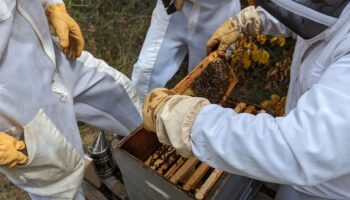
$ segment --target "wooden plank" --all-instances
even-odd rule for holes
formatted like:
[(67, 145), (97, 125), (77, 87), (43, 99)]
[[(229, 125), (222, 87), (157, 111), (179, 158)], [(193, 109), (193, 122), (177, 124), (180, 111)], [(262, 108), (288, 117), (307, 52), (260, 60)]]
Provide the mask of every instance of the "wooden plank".
[(216, 169), (211, 173), (211, 174), (207, 180), (205, 182), (199, 189), (200, 190), (196, 191), (195, 196), (196, 199), (201, 200), (205, 198), (205, 197), (213, 186), (223, 173), (223, 171)]
[(180, 157), (175, 163), (166, 173), (164, 176), (168, 179), (169, 179), (174, 176), (178, 169), (180, 169), (184, 163), (185, 163), (187, 159), (182, 157)]
[(83, 181), (82, 188), (86, 199), (89, 200), (107, 200), (107, 199), (101, 192), (91, 185), (86, 181)]
[(150, 166), (153, 162), (155, 160), (158, 158), (159, 154), (155, 153), (153, 154), (144, 162), (146, 166)]
[(230, 83), (223, 98), (221, 99), (220, 104), (220, 105), (224, 105), (225, 103), (229, 98), (232, 92), (236, 86), (238, 82), (238, 79), (236, 75), (231, 69), (229, 66), (230, 72), (230, 79), (231, 77)]
[(157, 171), (158, 174), (163, 175), (166, 171), (167, 170), (170, 168), (171, 168), (172, 165), (174, 165), (179, 157), (179, 155), (174, 152), (173, 152), (162, 165)]
[(177, 184), (179, 180), (180, 180), (189, 174), (200, 161), (195, 158), (189, 158), (184, 164), (175, 174), (170, 180), (173, 184)]
[(107, 178), (101, 180), (105, 185), (118, 199), (122, 200), (126, 200), (128, 199), (128, 195), (125, 187), (124, 184), (119, 181), (119, 180), (112, 176), (112, 177)]
[(219, 57), (216, 51), (215, 51), (202, 60), (202, 62), (197, 65), (190, 73), (175, 86), (172, 90), (176, 92), (177, 93), (181, 94), (186, 91), (192, 83), (202, 72), (207, 67), (209, 63), (213, 61), (217, 58)]
[(186, 191), (188, 191), (195, 187), (208, 171), (210, 168), (207, 164), (203, 163), (196, 169), (196, 170), (184, 185), (183, 188)]
[(147, 160), (152, 153), (161, 145), (159, 142), (156, 134), (148, 131), (143, 128), (143, 126), (141, 126), (131, 134), (127, 136), (119, 143), (115, 149), (115, 150), (119, 148), (125, 151), (134, 156), (143, 162)]
[(150, 167), (152, 170), (156, 170), (159, 169), (162, 164), (165, 163), (169, 156), (174, 152), (175, 152), (175, 149), (174, 149), (170, 147), (169, 147), (163, 151), (160, 152), (160, 156), (158, 158)]
[(165, 152), (169, 152), (168, 151), (173, 149), (172, 147), (163, 145), (159, 147), (148, 157), (148, 158), (145, 162), (144, 161), (145, 165), (153, 169), (154, 171), (154, 166), (158, 160), (159, 163), (159, 160), (163, 157)]

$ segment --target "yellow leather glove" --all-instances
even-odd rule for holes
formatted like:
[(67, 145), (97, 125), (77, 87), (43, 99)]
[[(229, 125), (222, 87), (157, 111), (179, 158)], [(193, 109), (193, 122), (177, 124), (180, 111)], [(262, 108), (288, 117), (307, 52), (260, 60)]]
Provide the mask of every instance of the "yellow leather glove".
[(185, 0), (175, 0), (175, 6), (177, 10), (177, 11), (181, 11), (183, 8)]
[(75, 59), (81, 55), (84, 47), (84, 40), (79, 26), (75, 20), (71, 18), (67, 12), (64, 3), (59, 3), (55, 4), (49, 6), (46, 10), (46, 15), (48, 18), (49, 22), (58, 36), (60, 45), (62, 48), (64, 53), (67, 57), (71, 59)]
[(23, 154), (23, 153), (19, 151), (25, 149), (25, 144), (23, 141), (19, 141), (5, 133), (1, 132), (0, 133), (0, 166), (4, 166), (10, 168), (16, 167), (19, 164), (25, 164), (28, 160), (27, 156)]
[(149, 131), (154, 132), (156, 132), (156, 127), (155, 125), (156, 121), (156, 117), (158, 113), (165, 104), (172, 96), (176, 94), (176, 93), (172, 91), (165, 88), (157, 88), (153, 90), (146, 96), (142, 111), (144, 124), (144, 128)]
[(217, 48), (217, 53), (221, 56), (225, 54), (226, 50), (234, 43), (243, 35), (249, 35), (254, 36), (260, 34), (262, 30), (262, 24), (261, 19), (259, 15), (254, 6), (249, 6), (243, 10), (237, 15), (235, 19), (231, 18), (222, 24), (214, 33), (207, 43), (207, 54), (209, 54)]

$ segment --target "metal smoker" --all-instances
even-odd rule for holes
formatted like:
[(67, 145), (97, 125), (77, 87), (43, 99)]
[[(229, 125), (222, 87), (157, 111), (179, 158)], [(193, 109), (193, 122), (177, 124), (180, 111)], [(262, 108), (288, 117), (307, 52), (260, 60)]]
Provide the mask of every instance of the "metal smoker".
[(102, 178), (106, 178), (112, 176), (114, 173), (116, 169), (116, 163), (115, 161), (111, 150), (109, 141), (106, 140), (104, 131), (100, 130), (98, 136), (95, 141), (92, 145), (89, 145), (88, 150), (90, 155), (93, 160), (93, 162), (97, 175)]

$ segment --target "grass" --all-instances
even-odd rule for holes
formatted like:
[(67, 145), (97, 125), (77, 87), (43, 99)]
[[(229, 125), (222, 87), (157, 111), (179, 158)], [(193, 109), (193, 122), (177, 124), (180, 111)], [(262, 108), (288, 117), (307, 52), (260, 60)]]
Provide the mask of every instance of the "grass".
[(66, 1), (66, 5), (71, 15), (79, 22), (85, 38), (86, 44), (86, 50), (90, 51), (93, 55), (104, 60), (109, 64), (125, 74), (129, 76), (131, 75), (132, 67), (136, 61), (143, 43), (145, 35), (150, 23), (151, 17), (151, 13), (156, 1), (126, 0), (71, 0)]

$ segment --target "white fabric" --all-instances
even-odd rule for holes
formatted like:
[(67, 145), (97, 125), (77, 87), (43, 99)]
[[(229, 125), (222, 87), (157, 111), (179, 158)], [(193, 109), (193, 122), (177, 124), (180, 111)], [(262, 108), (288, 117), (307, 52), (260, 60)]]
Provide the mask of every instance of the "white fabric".
[[(177, 151), (181, 155), (185, 157), (193, 157), (190, 144), (190, 139), (189, 137), (192, 126), (199, 112), (202, 108), (210, 103), (207, 99), (203, 98), (194, 98), (187, 96), (178, 95), (174, 95), (162, 108), (157, 115), (156, 127), (157, 133), (158, 138), (160, 142), (165, 144), (172, 145)], [(186, 112), (182, 111), (186, 110)]]
[(53, 4), (62, 3), (63, 3), (63, 0), (41, 0), (44, 10), (45, 9), (49, 6)]
[(0, 1), (0, 22), (5, 20), (9, 18), (11, 14), (11, 12), (15, 6), (16, 4), (16, 0), (4, 0)]
[[(28, 151), (30, 159), (28, 166), (15, 170), (0, 169), (15, 183), (28, 192), (33, 199), (59, 199), (76, 193), (83, 176), (84, 165), (80, 164), (83, 151), (77, 120), (85, 122), (100, 128), (115, 132), (121, 135), (126, 135), (139, 126), (141, 122), (139, 101), (135, 91), (131, 86), (131, 81), (99, 59), (93, 58), (91, 54), (84, 52), (79, 60), (68, 60), (65, 56), (53, 43), (42, 4), (41, 0), (17, 0), (17, 5), (7, 20), (0, 22), (0, 44), (6, 44), (0, 47), (0, 131), (8, 130), (10, 134), (19, 138), (23, 137), (23, 127), (24, 129), (24, 139), (28, 146)], [(36, 117), (39, 112), (39, 116), (47, 117)]]
[[(248, 114), (237, 114), (231, 109), (225, 109), (216, 105), (209, 105), (202, 109), (195, 122), (191, 132), (191, 144), (193, 153), (201, 160), (208, 163), (212, 166), (233, 173), (272, 182), (293, 185), (305, 199), (350, 199), (350, 144), (349, 124), (350, 118), (349, 106), (350, 102), (350, 33), (350, 9), (348, 5), (335, 25), (331, 27), (316, 37), (309, 40), (298, 38), (292, 64), (290, 85), (286, 109), (288, 114), (284, 117), (274, 118), (266, 113), (255, 116)], [(277, 33), (281, 27), (282, 32), (287, 33), (287, 29), (273, 19), (269, 20), (269, 16), (265, 14), (263, 21), (265, 32)]]
[(189, 61), (188, 70), (191, 71), (206, 55), (205, 49), (207, 41), (215, 30), (228, 18), (236, 15), (240, 10), (240, 4), (239, 0), (196, 0), (190, 1), (186, 0), (184, 7), (181, 11), (175, 13), (170, 16), (166, 14), (162, 1), (158, 0), (157, 5), (153, 12), (151, 25), (149, 29), (138, 60), (133, 69), (132, 80), (140, 95), (141, 101), (143, 101), (147, 93), (153, 89), (159, 87), (163, 87), (173, 76), (178, 70), (186, 55), (189, 54)]
[(126, 94), (134, 104), (136, 108), (140, 115), (141, 116), (142, 105), (139, 99), (137, 92), (132, 85), (129, 78), (125, 76), (125, 75), (110, 67), (107, 63), (102, 60), (95, 59), (90, 53), (86, 52), (84, 52), (77, 60), (85, 65), (85, 66), (94, 68), (97, 72), (105, 73), (106, 74), (113, 78), (116, 82), (120, 84), (126, 92)]
[(25, 187), (33, 193), (43, 196), (49, 196), (53, 198), (73, 199), (80, 187), (83, 180), (84, 168), (85, 163), (83, 158), (78, 152), (65, 138), (46, 115), (43, 110), (40, 110), (33, 120), (28, 124), (24, 126), (24, 137), (26, 145), (26, 149), (28, 154), (28, 161), (26, 165), (11, 169), (4, 168), (0, 168), (0, 172), (4, 173), (11, 181), (21, 187)]

